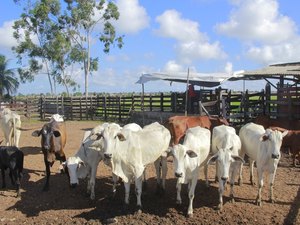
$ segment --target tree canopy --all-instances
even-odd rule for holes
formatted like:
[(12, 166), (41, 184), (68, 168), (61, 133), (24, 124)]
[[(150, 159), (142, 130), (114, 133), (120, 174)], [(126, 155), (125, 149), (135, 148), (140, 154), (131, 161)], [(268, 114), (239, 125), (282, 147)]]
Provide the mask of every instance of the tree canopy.
[(116, 44), (119, 49), (123, 46), (123, 36), (118, 36), (112, 21), (119, 19), (119, 14), (117, 6), (111, 1), (102, 0), (98, 1), (92, 0), (66, 0), (62, 1), (56, 0), (38, 0), (34, 1), (30, 0), (15, 0), (15, 2), (23, 2), (25, 6), (19, 20), (15, 21), (14, 28), (14, 36), (19, 44), (12, 49), (16, 53), (19, 63), (23, 66), (19, 69), (19, 73), (21, 82), (32, 82), (37, 74), (43, 73), (47, 75), (52, 94), (56, 93), (56, 85), (63, 85), (69, 95), (69, 87), (73, 87), (74, 92), (79, 86), (74, 79), (72, 72), (72, 68), (79, 64), (84, 73), (85, 81), (85, 95), (88, 96), (88, 77), (93, 71), (97, 71), (99, 67), (99, 58), (98, 53), (91, 52), (92, 40), (97, 38), (102, 48), (104, 53), (109, 53), (111, 46)]

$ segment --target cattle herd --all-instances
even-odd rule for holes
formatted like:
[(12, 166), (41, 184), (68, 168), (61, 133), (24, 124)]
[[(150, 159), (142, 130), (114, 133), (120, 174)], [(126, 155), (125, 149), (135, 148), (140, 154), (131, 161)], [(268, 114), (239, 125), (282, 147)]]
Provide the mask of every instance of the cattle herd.
[[(124, 200), (125, 206), (129, 204), (130, 186), (134, 182), (137, 201), (137, 210), (142, 211), (142, 201), (141, 197), (143, 184), (146, 180), (145, 170), (150, 163), (155, 165), (157, 184), (157, 193), (164, 194), (167, 171), (167, 157), (173, 157), (174, 175), (177, 179), (176, 190), (177, 190), (176, 203), (181, 205), (181, 184), (188, 184), (188, 193), (189, 201), (187, 216), (193, 216), (193, 202), (195, 191), (199, 176), (200, 168), (204, 168), (206, 183), (209, 188), (207, 176), (208, 166), (212, 164), (216, 166), (216, 180), (219, 185), (219, 202), (218, 209), (222, 211), (223, 203), (223, 193), (227, 183), (230, 183), (230, 198), (234, 203), (234, 186), (236, 177), (238, 177), (238, 184), (242, 185), (243, 166), (245, 162), (245, 155), (248, 155), (250, 170), (250, 181), (253, 185), (253, 166), (256, 162), (258, 185), (256, 204), (262, 206), (263, 173), (268, 173), (270, 178), (268, 184), (270, 202), (274, 202), (273, 187), (277, 168), (281, 155), (280, 148), (288, 148), (293, 157), (293, 164), (296, 165), (300, 160), (298, 143), (300, 139), (300, 127), (295, 123), (287, 124), (287, 121), (273, 120), (263, 116), (258, 117), (256, 121), (245, 124), (237, 131), (224, 118), (204, 116), (178, 116), (170, 117), (163, 125), (157, 122), (141, 127), (137, 124), (132, 123), (122, 126), (116, 123), (103, 123), (84, 133), (79, 149), (74, 155), (67, 158), (64, 152), (64, 147), (67, 141), (65, 122), (62, 115), (55, 114), (41, 128), (32, 132), (32, 136), (40, 138), (46, 173), (46, 179), (43, 190), (48, 191), (50, 187), (50, 168), (56, 160), (60, 160), (60, 168), (68, 177), (70, 186), (74, 188), (79, 184), (79, 180), (87, 178), (87, 192), (92, 200), (95, 199), (95, 183), (98, 164), (102, 161), (111, 168), (113, 185), (112, 194), (116, 193), (116, 185), (120, 180), (124, 183), (125, 193)], [(11, 181), (15, 186), (19, 197), (24, 158), (23, 152), (18, 148), (20, 135), (22, 130), (20, 116), (6, 107), (1, 113), (1, 126), (5, 139), (4, 146), (0, 146), (0, 166), (2, 177), (2, 188), (5, 187), (5, 172), (8, 168)]]

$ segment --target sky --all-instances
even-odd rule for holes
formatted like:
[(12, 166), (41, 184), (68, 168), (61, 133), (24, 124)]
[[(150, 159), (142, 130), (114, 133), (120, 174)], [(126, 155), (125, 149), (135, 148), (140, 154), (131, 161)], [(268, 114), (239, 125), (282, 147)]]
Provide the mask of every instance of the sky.
[[(135, 83), (143, 73), (160, 72), (186, 72), (190, 70), (202, 73), (231, 72), (241, 70), (256, 70), (274, 63), (295, 62), (300, 62), (300, 36), (299, 32), (300, 18), (299, 13), (300, 1), (290, 0), (158, 0), (154, 1), (146, 0), (115, 0), (120, 13), (120, 19), (114, 24), (119, 35), (124, 35), (124, 44), (123, 48), (112, 47), (109, 54), (103, 54), (99, 42), (93, 41), (92, 55), (99, 58), (99, 70), (89, 77), (89, 92), (121, 93), (126, 92), (141, 92), (142, 86)], [(0, 0), (0, 7), (1, 11), (0, 18), (0, 54), (4, 54), (9, 61), (9, 68), (17, 68), (16, 58), (10, 48), (17, 44), (12, 35), (12, 25), (22, 12), (22, 7), (11, 0)], [(19, 85), (18, 93), (27, 94), (37, 94), (50, 92), (50, 87), (46, 75), (42, 73), (37, 75), (34, 82)], [(144, 84), (145, 92), (154, 92), (185, 91), (185, 84), (171, 83), (164, 81), (154, 81)], [(252, 91), (264, 89), (265, 81), (239, 81), (237, 82), (224, 82), (221, 87), (239, 91), (245, 88)], [(73, 69), (73, 74), (80, 87), (79, 92), (84, 92), (84, 73), (78, 68)], [(57, 87), (57, 94), (66, 90), (62, 87)]]

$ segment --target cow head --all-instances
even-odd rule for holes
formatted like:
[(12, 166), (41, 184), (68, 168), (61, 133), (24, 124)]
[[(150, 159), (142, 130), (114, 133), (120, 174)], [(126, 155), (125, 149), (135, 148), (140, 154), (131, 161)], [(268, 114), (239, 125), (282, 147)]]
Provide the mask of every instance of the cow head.
[(233, 155), (232, 152), (232, 147), (228, 149), (226, 148), (218, 149), (218, 152), (214, 155), (207, 161), (207, 165), (211, 164), (214, 162), (216, 162), (218, 170), (218, 178), (222, 180), (224, 182), (226, 182), (229, 177), (229, 170), (232, 162), (239, 162), (244, 163), (244, 160), (239, 156)]
[(124, 141), (125, 139), (124, 135), (121, 132), (122, 127), (117, 124), (113, 123), (112, 123), (105, 127), (101, 135), (103, 142), (104, 157), (107, 159), (111, 159), (115, 149), (116, 149), (116, 147), (120, 141)]
[(286, 130), (283, 132), (282, 132), (278, 130), (266, 129), (265, 133), (261, 136), (260, 141), (265, 144), (268, 151), (271, 155), (271, 158), (274, 159), (279, 159), (281, 154), (280, 151), (281, 146), (283, 138), (284, 137), (288, 134), (288, 130)]
[(41, 140), (42, 148), (46, 150), (50, 150), (51, 145), (51, 141), (52, 143), (54, 137), (59, 137), (61, 136), (61, 132), (52, 125), (55, 123), (48, 123), (44, 125), (41, 130), (35, 130), (32, 134), (32, 136), (38, 137), (41, 136)]
[(185, 176), (185, 162), (186, 164), (188, 159), (189, 160), (198, 156), (194, 151), (189, 149), (185, 146), (181, 144), (176, 144), (178, 145), (174, 145), (171, 150), (171, 154), (173, 155), (174, 159), (174, 166), (175, 176), (178, 178), (184, 178)]
[(87, 176), (88, 171), (85, 164), (84, 163), (79, 157), (74, 156), (70, 157), (62, 164), (65, 169), (67, 167), (69, 174), (70, 187), (75, 188), (79, 183), (79, 179), (84, 178)]

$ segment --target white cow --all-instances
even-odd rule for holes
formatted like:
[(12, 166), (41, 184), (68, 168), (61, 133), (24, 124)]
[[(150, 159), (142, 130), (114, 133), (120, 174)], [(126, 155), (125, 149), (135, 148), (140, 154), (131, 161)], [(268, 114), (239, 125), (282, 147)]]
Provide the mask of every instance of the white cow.
[(112, 168), (112, 172), (116, 175), (122, 178), (125, 188), (125, 204), (129, 204), (130, 182), (135, 181), (137, 200), (137, 205), (140, 209), (142, 207), (141, 200), (142, 187), (143, 173), (146, 166), (156, 161), (168, 148), (171, 136), (169, 131), (163, 126), (158, 123), (154, 123), (147, 128), (139, 131), (132, 131), (128, 129), (121, 129), (115, 124), (111, 124), (107, 127), (106, 127), (102, 133), (104, 144), (104, 156), (109, 159), (111, 159)]
[[(108, 125), (108, 123), (104, 123), (97, 126), (91, 131), (86, 131), (82, 140), (82, 144), (77, 152), (74, 156), (69, 157), (65, 163), (63, 163), (64, 168), (68, 168), (70, 183), (70, 187), (76, 187), (79, 183), (79, 179), (88, 178), (87, 193), (90, 194), (90, 197), (93, 201), (95, 198), (95, 194), (94, 189), (97, 170), (99, 162), (104, 159), (103, 146), (103, 140), (99, 139), (97, 147), (93, 145), (96, 140), (92, 139), (92, 131), (96, 130), (100, 132), (102, 130)], [(113, 193), (115, 193), (116, 186), (118, 178), (113, 175)]]
[(280, 131), (268, 129), (265, 130), (263, 126), (253, 123), (248, 123), (241, 128), (239, 134), (242, 144), (242, 150), (241, 156), (244, 156), (246, 153), (249, 157), (250, 163), (250, 177), (252, 184), (253, 170), (253, 164), (255, 160), (256, 162), (258, 178), (258, 192), (256, 200), (257, 205), (261, 206), (261, 192), (263, 185), (263, 173), (265, 172), (269, 173), (269, 177), (270, 193), (269, 198), (272, 203), (274, 202), (273, 189), (274, 182), (277, 168), (281, 155), (280, 150), (282, 142), (283, 137), (287, 134), (288, 130), (282, 133)]
[(211, 162), (216, 162), (216, 177), (218, 178), (219, 186), (219, 202), (218, 209), (222, 210), (223, 204), (223, 195), (226, 183), (230, 176), (230, 193), (231, 201), (234, 202), (234, 197), (233, 188), (235, 180), (235, 177), (244, 162), (244, 161), (239, 155), (241, 148), (241, 142), (239, 137), (236, 133), (235, 129), (232, 127), (224, 125), (220, 125), (213, 128), (211, 150), (214, 155), (208, 160), (207, 165), (213, 163)]
[(188, 191), (189, 201), (189, 205), (187, 213), (188, 217), (193, 215), (193, 204), (194, 194), (196, 186), (198, 180), (200, 167), (204, 165), (210, 151), (210, 144), (211, 134), (208, 129), (197, 126), (198, 127), (189, 128), (186, 132), (185, 138), (183, 144), (179, 144), (175, 145), (171, 148), (171, 153), (174, 158), (174, 166), (175, 176), (178, 178), (176, 186), (177, 190), (177, 204), (182, 204), (181, 193), (181, 184), (188, 184), (189, 189)]
[(1, 127), (3, 131), (5, 140), (7, 146), (14, 146), (19, 147), (19, 141), (21, 133), (21, 119), (19, 115), (15, 112), (12, 111), (8, 108), (4, 108), (2, 112), (1, 113)]
[(87, 192), (92, 200), (95, 199), (95, 194), (94, 189), (97, 170), (98, 165), (100, 161), (104, 158), (103, 152), (96, 149), (97, 148), (90, 145), (95, 142), (89, 138), (91, 131), (86, 131), (83, 138), (82, 143), (79, 149), (75, 155), (68, 158), (66, 162), (63, 163), (63, 166), (68, 169), (70, 182), (70, 187), (76, 187), (79, 183), (79, 179), (88, 178), (87, 187)]

